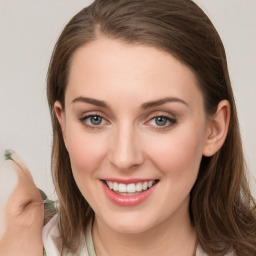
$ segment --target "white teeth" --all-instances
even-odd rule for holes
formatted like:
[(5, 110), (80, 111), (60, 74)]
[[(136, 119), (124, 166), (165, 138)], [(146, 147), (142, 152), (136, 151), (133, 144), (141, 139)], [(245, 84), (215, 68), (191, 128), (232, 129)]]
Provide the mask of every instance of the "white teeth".
[(148, 186), (148, 183), (146, 182), (144, 182), (142, 186), (143, 190), (147, 190)]
[(143, 189), (144, 191), (146, 190), (149, 188), (150, 188), (157, 182), (152, 180), (150, 181), (149, 181), (134, 183), (126, 184), (114, 182), (108, 181), (106, 181), (107, 186), (112, 190), (116, 191), (114, 192), (126, 193), (130, 193), (141, 192)]
[(119, 184), (118, 189), (119, 187), (118, 191), (119, 189), (119, 192), (124, 193), (122, 192), (127, 192), (127, 186), (124, 184)]
[(119, 188), (118, 183), (114, 182), (113, 185), (113, 189), (114, 191), (118, 191)]
[(136, 191), (135, 186), (135, 184), (128, 184), (127, 187), (127, 192), (132, 193)]
[(137, 183), (135, 187), (136, 187), (136, 191), (139, 192), (143, 191), (142, 190), (142, 183), (140, 182), (138, 183)]
[(113, 189), (113, 183), (111, 181), (107, 181), (107, 184), (110, 189)]

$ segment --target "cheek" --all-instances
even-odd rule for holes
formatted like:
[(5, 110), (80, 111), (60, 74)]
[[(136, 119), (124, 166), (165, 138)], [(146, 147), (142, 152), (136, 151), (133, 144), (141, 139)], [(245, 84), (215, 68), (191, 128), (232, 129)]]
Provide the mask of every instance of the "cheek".
[(74, 125), (69, 126), (71, 127), (67, 127), (66, 134), (66, 141), (67, 147), (69, 154), (72, 168), (73, 172), (79, 173), (80, 174), (84, 174), (95, 171), (95, 170), (99, 165), (104, 157), (106, 151), (105, 147), (106, 149), (107, 144), (105, 139), (99, 134), (95, 135), (92, 133), (85, 132), (83, 128), (79, 128)]
[[(204, 132), (189, 128), (185, 129), (181, 129), (164, 136), (158, 137), (156, 141), (147, 146), (151, 148), (148, 152), (150, 157), (161, 171), (166, 175), (171, 176), (178, 179), (191, 176), (197, 176), (198, 171), (202, 156), (203, 142), (202, 133)], [(175, 178), (173, 182), (177, 181)]]

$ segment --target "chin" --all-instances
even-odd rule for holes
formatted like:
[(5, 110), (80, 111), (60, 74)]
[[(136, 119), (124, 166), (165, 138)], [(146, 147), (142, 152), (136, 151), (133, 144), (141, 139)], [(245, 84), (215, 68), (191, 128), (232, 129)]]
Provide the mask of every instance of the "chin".
[(152, 227), (150, 227), (147, 225), (141, 225), (141, 222), (139, 226), (136, 222), (136, 226), (135, 224), (131, 224), (127, 225), (118, 223), (118, 224), (111, 227), (111, 228), (117, 232), (125, 234), (139, 234), (147, 231)]
[(141, 216), (130, 214), (127, 216), (126, 214), (121, 217), (115, 216), (117, 217), (113, 218), (114, 216), (110, 219), (106, 220), (102, 220), (107, 224), (108, 227), (117, 232), (125, 234), (139, 234), (147, 231), (153, 228), (154, 224), (154, 220)]

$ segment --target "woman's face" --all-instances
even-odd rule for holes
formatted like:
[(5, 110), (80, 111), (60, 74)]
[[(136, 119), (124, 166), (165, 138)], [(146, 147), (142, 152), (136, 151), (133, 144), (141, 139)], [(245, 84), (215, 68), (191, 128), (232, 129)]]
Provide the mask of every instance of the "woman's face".
[(203, 105), (203, 98), (193, 74), (190, 69), (168, 53), (152, 47), (140, 45), (129, 45), (116, 40), (106, 39), (99, 39), (78, 49), (72, 61), (65, 97), (65, 111), (61, 111), (61, 106), (57, 101), (55, 109), (62, 127), (65, 143), (70, 156), (74, 178), (81, 192), (94, 211), (97, 221), (109, 228), (116, 231), (126, 233), (140, 233), (159, 226), (163, 226), (182, 220), (189, 219), (188, 207), (190, 191), (196, 180), (207, 137), (209, 132), (207, 120)]

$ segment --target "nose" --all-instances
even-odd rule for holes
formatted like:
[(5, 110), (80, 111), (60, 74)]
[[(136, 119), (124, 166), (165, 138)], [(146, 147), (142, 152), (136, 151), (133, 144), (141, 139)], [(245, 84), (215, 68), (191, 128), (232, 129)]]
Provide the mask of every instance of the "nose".
[(123, 171), (130, 170), (141, 165), (144, 161), (144, 157), (143, 150), (138, 134), (134, 128), (130, 125), (124, 125), (121, 127), (117, 128), (112, 137), (112, 141), (109, 152), (109, 162), (117, 169)]

